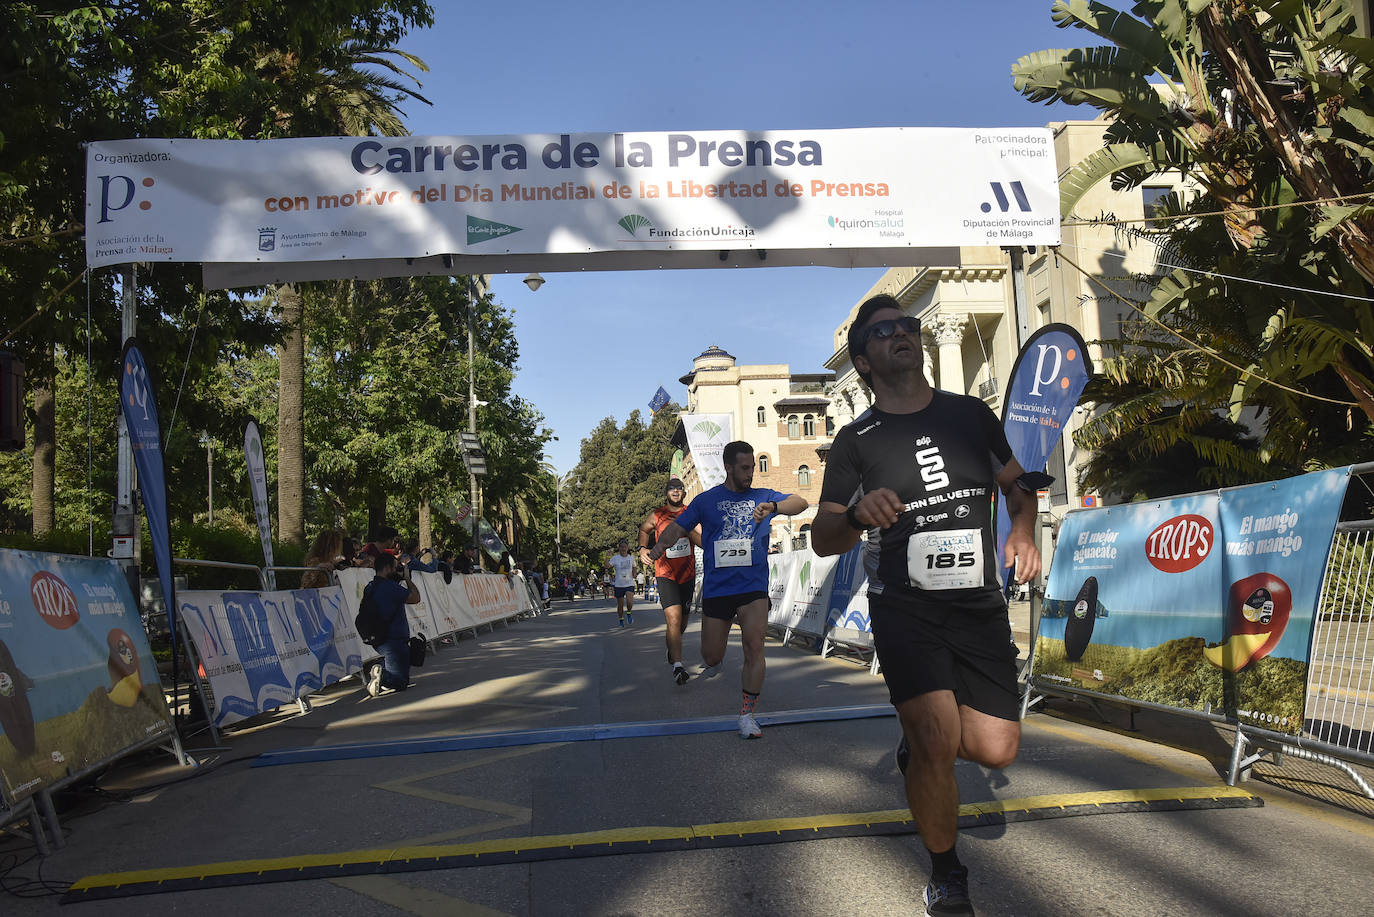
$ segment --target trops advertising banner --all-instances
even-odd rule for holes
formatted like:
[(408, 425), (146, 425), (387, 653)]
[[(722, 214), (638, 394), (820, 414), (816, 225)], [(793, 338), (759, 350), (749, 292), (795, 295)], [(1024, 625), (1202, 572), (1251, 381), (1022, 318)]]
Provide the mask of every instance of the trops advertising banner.
[(171, 723), (157, 670), (135, 602), (120, 568), (111, 560), (0, 549), (0, 789), (5, 800), (14, 801), (114, 757), (123, 750), (171, 733)]
[[(544, 255), (543, 270), (564, 254), (592, 267), (597, 254), (621, 256), (599, 266), (620, 269), (709, 265), (723, 249), (761, 250), (775, 263), (880, 264), (890, 256), (856, 260), (855, 252), (967, 245), (1053, 245), (1059, 242), (1058, 187), (1048, 128), (899, 128), (843, 130), (640, 132), (243, 140), (137, 139), (94, 142), (87, 146), (86, 230), (88, 266), (164, 261), (267, 267), (303, 262), (347, 262), (355, 271), (374, 259)], [(674, 253), (703, 255), (699, 264), (675, 262)], [(805, 251), (805, 258), (785, 258), (788, 251)]]
[(1180, 708), (1226, 714), (1265, 728), (1292, 733), (1301, 731), (1310, 642), (1323, 573), (1349, 477), (1347, 468), (1210, 493), (1068, 513), (1060, 526), (1037, 642), (1033, 673), (1038, 681)]

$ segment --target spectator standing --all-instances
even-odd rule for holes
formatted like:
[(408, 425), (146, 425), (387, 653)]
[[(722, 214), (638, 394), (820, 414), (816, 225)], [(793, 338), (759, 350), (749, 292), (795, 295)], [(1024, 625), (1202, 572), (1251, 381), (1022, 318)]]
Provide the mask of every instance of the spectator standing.
[(475, 545), (469, 544), (464, 546), (463, 551), (455, 560), (455, 571), (463, 575), (481, 572), (477, 560)]
[(302, 565), (311, 568), (301, 576), (301, 588), (323, 588), (332, 585), (332, 573), (345, 559), (343, 552), (344, 540), (342, 534), (332, 529), (325, 529), (317, 535)]

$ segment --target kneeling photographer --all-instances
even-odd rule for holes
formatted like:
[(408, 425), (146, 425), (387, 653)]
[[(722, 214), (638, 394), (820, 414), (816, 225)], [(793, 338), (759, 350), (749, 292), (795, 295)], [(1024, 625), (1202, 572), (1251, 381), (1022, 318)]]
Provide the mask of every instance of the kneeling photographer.
[(410, 668), (409, 626), (404, 606), (408, 604), (418, 604), (421, 600), (420, 592), (411, 580), (409, 570), (399, 565), (396, 556), (384, 552), (376, 558), (374, 565), (375, 578), (366, 588), (371, 591), (378, 605), (381, 617), (387, 624), (387, 638), (376, 647), (383, 660), (382, 664), (373, 666), (366, 677), (366, 690), (372, 697), (408, 688)]

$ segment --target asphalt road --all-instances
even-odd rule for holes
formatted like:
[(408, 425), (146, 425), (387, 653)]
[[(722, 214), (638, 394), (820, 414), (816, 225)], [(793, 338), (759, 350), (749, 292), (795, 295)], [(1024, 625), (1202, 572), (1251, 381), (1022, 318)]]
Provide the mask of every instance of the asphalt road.
[[(870, 706), (882, 715), (765, 725), (763, 738), (744, 742), (732, 729), (739, 702), (739, 644), (734, 637), (720, 676), (674, 685), (664, 660), (663, 619), (656, 606), (641, 606), (631, 627), (616, 627), (613, 603), (584, 599), (445, 648), (415, 674), (411, 692), (372, 700), (354, 678), (325, 692), (306, 716), (287, 710), (234, 732), (194, 771), (175, 767), (167, 755), (149, 754), (60, 799), (66, 846), (41, 861), (23, 838), (0, 837), (0, 914), (240, 916), (245, 913), (384, 915), (883, 915), (917, 913), (927, 865), (919, 838), (900, 819), (905, 804), (891, 754), (897, 731), (881, 681), (854, 659), (829, 659), (770, 640), (760, 714)], [(1058, 703), (1026, 719), (1020, 759), (1003, 773), (961, 762), (957, 770), (963, 803), (993, 814), (960, 835), (979, 915), (1269, 915), (1366, 913), (1374, 893), (1374, 821), (1339, 791), (1342, 775), (1327, 769), (1310, 778), (1336, 799), (1253, 780), (1231, 791), (1216, 771), (1230, 749), (1214, 727), (1163, 717), (1145, 717), (1137, 734), (1092, 719), (1090, 710)], [(264, 755), (362, 745), (359, 756), (257, 767)], [(69, 882), (114, 897), (59, 903)], [(686, 636), (689, 660), (696, 660), (696, 620)], [(441, 750), (399, 755), (423, 739)], [(1169, 799), (1183, 797), (1195, 808), (1167, 812)], [(576, 728), (604, 724), (599, 739)], [(659, 735), (672, 722), (684, 734)]]

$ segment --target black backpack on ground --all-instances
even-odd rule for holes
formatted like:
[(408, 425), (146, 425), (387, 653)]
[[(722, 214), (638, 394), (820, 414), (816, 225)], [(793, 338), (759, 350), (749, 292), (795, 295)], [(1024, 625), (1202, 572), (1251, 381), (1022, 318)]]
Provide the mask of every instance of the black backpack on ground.
[(355, 628), (362, 642), (370, 646), (376, 647), (385, 641), (389, 628), (388, 623), (383, 619), (380, 606), (373, 594), (373, 585), (371, 582), (364, 590), (359, 603), (359, 611), (355, 619)]

